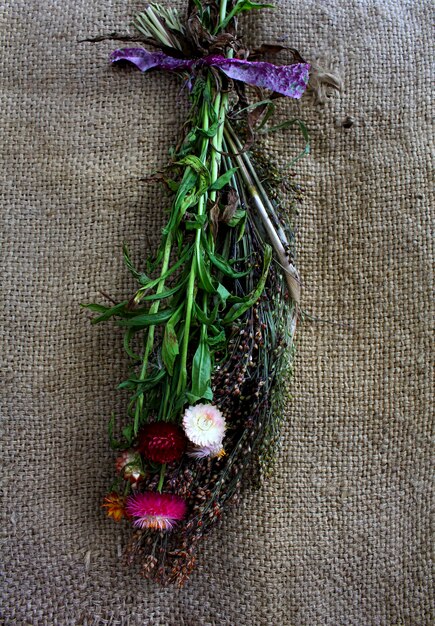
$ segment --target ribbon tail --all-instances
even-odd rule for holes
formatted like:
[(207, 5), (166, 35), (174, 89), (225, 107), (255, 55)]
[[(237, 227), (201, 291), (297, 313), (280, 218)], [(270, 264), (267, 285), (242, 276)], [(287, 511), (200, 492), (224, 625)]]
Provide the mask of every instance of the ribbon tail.
[(149, 52), (142, 48), (123, 48), (114, 51), (110, 56), (110, 62), (114, 63), (124, 61), (131, 63), (137, 67), (141, 72), (145, 72), (151, 69), (172, 70), (177, 70), (190, 69), (194, 62), (193, 60), (179, 59), (170, 56), (161, 51), (153, 52)]
[(230, 78), (243, 82), (247, 84), (269, 89), (288, 97), (299, 99), (305, 91), (308, 83), (310, 65), (306, 63), (301, 63), (285, 66), (279, 66), (266, 62), (254, 62), (236, 59), (225, 59), (221, 57), (215, 56), (207, 59), (208, 63), (218, 68)]

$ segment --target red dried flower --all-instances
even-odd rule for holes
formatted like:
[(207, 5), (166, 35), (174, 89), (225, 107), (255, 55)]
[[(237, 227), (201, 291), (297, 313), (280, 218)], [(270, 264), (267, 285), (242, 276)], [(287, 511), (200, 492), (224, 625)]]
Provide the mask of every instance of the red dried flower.
[(164, 464), (179, 460), (183, 454), (186, 448), (187, 440), (183, 430), (178, 426), (174, 424), (166, 422), (154, 422), (145, 426), (139, 434), (138, 441), (139, 441), (138, 448), (145, 458), (153, 462)]

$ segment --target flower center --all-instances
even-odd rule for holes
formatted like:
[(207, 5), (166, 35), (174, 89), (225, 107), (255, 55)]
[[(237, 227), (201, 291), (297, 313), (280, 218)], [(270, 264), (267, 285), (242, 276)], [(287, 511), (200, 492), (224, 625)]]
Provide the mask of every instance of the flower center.
[(198, 417), (197, 422), (197, 426), (199, 430), (206, 431), (210, 429), (213, 425), (213, 420), (210, 416), (206, 414), (203, 414)]

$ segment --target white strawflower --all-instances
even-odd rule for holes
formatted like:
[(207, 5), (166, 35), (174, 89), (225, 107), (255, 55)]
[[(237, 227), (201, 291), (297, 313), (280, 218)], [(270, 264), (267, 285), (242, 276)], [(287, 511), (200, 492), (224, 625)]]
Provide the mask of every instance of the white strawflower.
[(224, 448), (222, 447), (222, 443), (217, 443), (219, 444), (208, 446), (194, 446), (188, 450), (188, 456), (192, 458), (199, 459), (208, 458), (206, 457), (215, 458), (221, 458), (226, 455)]
[(218, 408), (209, 404), (200, 404), (188, 407), (185, 412), (183, 419), (183, 426), (186, 434), (190, 441), (196, 445), (201, 447), (222, 445), (222, 441), (225, 433), (226, 426), (225, 419)]

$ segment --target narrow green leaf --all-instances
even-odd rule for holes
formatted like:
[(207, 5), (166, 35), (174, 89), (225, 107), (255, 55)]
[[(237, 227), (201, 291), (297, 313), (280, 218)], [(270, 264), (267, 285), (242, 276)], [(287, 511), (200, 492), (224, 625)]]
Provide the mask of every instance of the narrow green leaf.
[(191, 197), (197, 180), (198, 179), (198, 175), (192, 168), (188, 167), (185, 170), (182, 180), (175, 198), (169, 222), (167, 224), (162, 231), (164, 235), (168, 235), (169, 232), (174, 231), (176, 225), (178, 224), (187, 208), (186, 203), (186, 197)]
[(238, 169), (237, 167), (234, 167), (228, 170), (215, 181), (210, 187), (210, 191), (220, 190), (228, 184), (235, 173)]
[(231, 294), (230, 293), (220, 282), (217, 288), (217, 294), (219, 295), (221, 302), (225, 304), (226, 301)]
[(226, 336), (225, 331), (221, 330), (217, 335), (213, 336), (209, 336), (207, 339), (208, 344), (211, 346), (215, 346), (226, 342)]
[(102, 313), (101, 315), (91, 320), (91, 324), (97, 324), (106, 321), (114, 316), (119, 315), (123, 312), (125, 307), (128, 303), (128, 301), (124, 301), (120, 303), (111, 307), (106, 307), (102, 305), (90, 304), (84, 305), (80, 305), (92, 311)]
[(131, 342), (134, 336), (137, 331), (137, 329), (133, 328), (128, 328), (124, 335), (123, 346), (124, 344), (124, 349), (129, 356), (135, 361), (140, 361), (141, 357), (135, 353), (133, 351), (131, 347)]
[(218, 312), (219, 303), (216, 304), (209, 316), (207, 316), (201, 308), (194, 302), (194, 308), (196, 316), (203, 325), (209, 326), (213, 324), (216, 320)]
[(276, 125), (264, 129), (261, 133), (269, 133), (288, 128), (292, 126), (297, 125), (301, 132), (303, 138), (305, 142), (305, 145), (303, 149), (297, 156), (293, 158), (289, 165), (290, 168), (298, 161), (302, 158), (310, 153), (310, 136), (307, 127), (303, 121), (298, 118), (293, 118), (295, 119), (288, 120)]
[(80, 306), (89, 310), (93, 312), (102, 313), (103, 313), (108, 310), (109, 307), (95, 303), (84, 304), (82, 303), (81, 302)]
[(144, 327), (152, 325), (154, 326), (157, 325), (162, 324), (168, 321), (174, 311), (171, 309), (167, 309), (153, 314), (147, 313), (143, 313), (139, 315), (133, 317), (129, 319), (121, 320), (117, 322), (118, 325), (128, 327)]
[(138, 302), (142, 300), (143, 296), (148, 290), (153, 288), (159, 284), (163, 280), (165, 280), (180, 268), (187, 260), (193, 251), (193, 245), (189, 245), (191, 246), (186, 246), (185, 250), (171, 268), (169, 268), (167, 272), (155, 279), (151, 280), (144, 285), (136, 292), (135, 297), (135, 301)]
[(238, 272), (234, 270), (229, 262), (221, 256), (215, 253), (212, 253), (210, 249), (206, 247), (206, 251), (211, 262), (225, 275), (230, 277), (234, 279), (243, 277), (250, 273), (251, 268), (248, 269), (242, 272)]
[(211, 355), (209, 346), (206, 339), (200, 341), (200, 343), (195, 353), (192, 364), (192, 368), (191, 395), (197, 398), (198, 400), (203, 398), (210, 400), (212, 399), (212, 394), (210, 385), (211, 373)]
[(118, 389), (138, 389), (137, 393), (141, 394), (145, 391), (152, 389), (157, 386), (160, 382), (166, 375), (166, 370), (162, 368), (157, 371), (155, 375), (151, 374), (144, 379), (138, 378), (130, 378), (122, 382), (118, 385)]
[(255, 290), (246, 298), (244, 302), (239, 302), (233, 305), (223, 319), (223, 324), (229, 324), (233, 322), (255, 304), (263, 292), (265, 285), (272, 256), (272, 249), (270, 245), (266, 245), (264, 251), (263, 265), (262, 274)]
[(216, 289), (213, 284), (212, 278), (205, 261), (203, 251), (200, 249), (196, 249), (196, 263), (199, 281), (203, 289), (209, 293), (215, 293)]
[(193, 155), (189, 155), (177, 162), (177, 164), (186, 165), (193, 169), (199, 176), (200, 180), (200, 184), (197, 193), (202, 194), (210, 185), (210, 174), (208, 169), (199, 158)]
[(134, 266), (131, 261), (128, 248), (126, 243), (124, 241), (123, 246), (123, 256), (125, 264), (130, 272), (133, 276), (135, 278), (141, 283), (145, 280), (149, 280), (146, 274), (139, 272)]
[(127, 425), (127, 426), (123, 428), (122, 433), (128, 444), (131, 445), (133, 438), (134, 434), (132, 425)]
[(207, 221), (207, 215), (203, 214), (205, 215), (196, 215), (194, 220), (189, 220), (184, 223), (187, 230), (195, 230), (193, 229), (200, 230), (204, 226)]
[(241, 13), (254, 9), (271, 8), (275, 8), (273, 4), (255, 3), (250, 0), (239, 0), (234, 7), (225, 19), (221, 22), (219, 26), (219, 30), (223, 30), (234, 17)]
[(128, 379), (129, 380), (122, 381), (122, 382), (118, 384), (117, 389), (127, 389), (131, 390), (136, 388), (137, 385), (130, 380)]
[(169, 320), (165, 327), (165, 329), (162, 347), (162, 358), (168, 372), (172, 377), (174, 368), (174, 363), (176, 358), (179, 353), (179, 347), (178, 338), (174, 328)]
[(239, 224), (242, 219), (246, 219), (247, 215), (247, 211), (243, 209), (236, 209), (235, 213), (231, 219), (228, 223), (229, 227), (233, 227)]
[(140, 300), (141, 302), (160, 300), (168, 298), (172, 296), (180, 290), (184, 285), (187, 279), (187, 278), (182, 280), (182, 281), (172, 288), (166, 289), (160, 293), (152, 294), (145, 296), (141, 297)]

